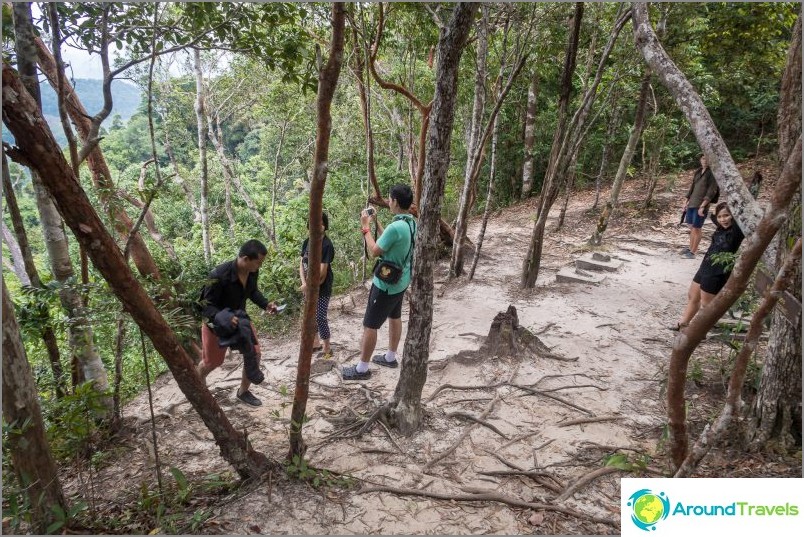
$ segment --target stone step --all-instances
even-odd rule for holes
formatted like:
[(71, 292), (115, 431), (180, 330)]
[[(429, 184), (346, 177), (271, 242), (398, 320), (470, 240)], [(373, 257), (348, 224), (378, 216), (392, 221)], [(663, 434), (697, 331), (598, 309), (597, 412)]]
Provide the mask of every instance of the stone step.
[(565, 267), (560, 269), (556, 276), (556, 281), (564, 283), (584, 283), (596, 285), (605, 280), (606, 276), (602, 274), (589, 272), (576, 267)]
[(601, 254), (597, 252), (590, 252), (583, 255), (575, 261), (576, 267), (583, 270), (616, 272), (623, 265), (623, 261), (614, 259), (607, 255)]

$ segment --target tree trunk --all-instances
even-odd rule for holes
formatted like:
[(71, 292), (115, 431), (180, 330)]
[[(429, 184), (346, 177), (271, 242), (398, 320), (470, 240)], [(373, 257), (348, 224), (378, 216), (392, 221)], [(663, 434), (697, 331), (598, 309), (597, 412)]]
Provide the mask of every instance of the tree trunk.
[[(35, 168), (31, 168), (32, 180), (49, 260), (54, 277), (63, 285), (59, 293), (62, 306), (71, 322), (67, 325), (68, 338), (73, 360), (77, 361), (79, 372), (79, 381), (92, 381), (95, 389), (99, 392), (106, 392), (109, 388), (107, 373), (95, 346), (92, 328), (88, 321), (80, 295), (71, 285), (67, 285), (75, 275), (62, 219), (43, 184), (43, 180)], [(15, 3), (14, 12), (15, 40), (20, 77), (37, 109), (41, 111), (41, 101), (36, 66), (37, 50), (34, 41), (30, 3)], [(103, 401), (111, 413), (111, 399), (104, 397)]]
[(539, 272), (545, 225), (550, 208), (557, 194), (557, 187), (554, 186), (555, 181), (555, 168), (558, 163), (559, 154), (567, 125), (567, 109), (572, 88), (572, 79), (575, 69), (581, 21), (583, 14), (584, 6), (582, 2), (576, 2), (573, 16), (570, 21), (570, 29), (559, 89), (558, 119), (548, 163), (548, 167), (542, 187), (533, 231), (529, 247), (524, 260), (521, 281), (521, 286), (525, 288), (534, 287)]
[(524, 161), (522, 175), (522, 187), (521, 198), (525, 199), (529, 197), (532, 189), (534, 170), (534, 159), (533, 150), (535, 139), (535, 123), (539, 85), (539, 80), (538, 71), (534, 69), (528, 92), (525, 123), (524, 142)]
[(389, 421), (405, 435), (411, 435), (418, 427), (421, 420), (421, 392), (426, 381), (433, 308), (433, 276), (437, 255), (438, 228), (443, 195), (450, 158), (450, 145), (457, 91), (459, 62), (478, 5), (474, 3), (459, 3), (455, 6), (449, 25), (441, 31), (438, 46), (435, 95), (433, 104), (432, 123), (428, 136), (428, 155), (419, 218), (410, 296), (410, 315), (408, 333), (404, 347), (404, 357), (400, 377), (389, 408)]
[(486, 62), (488, 53), (488, 6), (484, 4), (481, 8), (482, 16), (478, 23), (476, 34), (477, 38), (476, 64), (474, 94), (472, 115), (469, 127), (469, 139), (467, 145), (467, 154), (464, 183), (461, 191), (458, 214), (455, 226), (455, 238), (453, 242), (452, 253), (449, 274), (450, 278), (463, 274), (463, 250), (467, 229), (470, 206), (469, 200), (475, 185), (473, 179), (473, 165), (477, 154), (481, 151), (480, 142), (480, 134), (485, 104), (485, 84), (487, 76)]
[(608, 166), (608, 162), (610, 157), (613, 144), (613, 137), (619, 127), (622, 107), (615, 105), (611, 120), (609, 121), (606, 133), (601, 161), (598, 173), (595, 182), (595, 200), (591, 210), (596, 209), (598, 205), (600, 196), (602, 182)]
[[(201, 223), (201, 218), (200, 209), (190, 188), (182, 176), (180, 169), (173, 150), (169, 135), (169, 129), (166, 125), (163, 127), (164, 135), (164, 149), (171, 163), (175, 177), (174, 181), (179, 184), (184, 194), (188, 204), (192, 209), (194, 217), (194, 222)], [(162, 118), (163, 124), (167, 121), (163, 114)]]
[(235, 431), (196, 371), (192, 361), (174, 333), (139, 282), (132, 273), (118, 246), (103, 225), (49, 130), (36, 104), (22, 85), (18, 73), (5, 63), (2, 74), (3, 120), (19, 145), (15, 152), (36, 169), (63, 217), (79, 241), (86, 249), (93, 263), (127, 311), (150, 339), (169, 367), (179, 387), (212, 433), (224, 459), (231, 464), (241, 477), (257, 477), (268, 467), (269, 462), (264, 455), (253, 450), (244, 435)]
[(617, 205), (619, 195), (634, 154), (637, 143), (641, 136), (645, 121), (645, 113), (647, 101), (650, 90), (650, 71), (646, 70), (643, 76), (635, 114), (634, 124), (625, 149), (622, 156), (612, 187), (609, 199), (606, 203), (599, 218), (597, 226), (590, 239), (590, 244), (597, 246), (601, 244), (603, 234), (607, 228), (610, 219)]
[(488, 184), (484, 212), (481, 225), (476, 244), (471, 267), (468, 276), (468, 280), (472, 280), (474, 276), (483, 243), (489, 217), (494, 199), (494, 193), (496, 170), (496, 160), (498, 136), (499, 115), (494, 118), (491, 148), (490, 167)]
[(344, 43), (345, 7), (343, 3), (334, 3), (332, 9), (332, 39), (329, 57), (326, 65), (319, 75), (316, 109), (317, 117), (316, 140), (313, 163), (315, 171), (311, 185), (309, 207), (309, 239), (308, 246), (309, 258), (307, 280), (308, 284), (305, 300), (303, 321), (302, 325), (294, 401), (291, 413), (290, 442), (289, 459), (295, 455), (302, 457), (306, 449), (302, 434), (309, 391), (309, 384), (311, 361), (316, 323), (316, 310), (319, 296), (322, 243), (323, 238), (322, 223), (323, 196), (328, 172), (328, 156), (332, 124), (331, 117), (331, 105), (340, 74), (343, 58)]
[[(11, 181), (5, 152), (2, 152), (2, 168), (3, 190), (7, 201), (7, 205), (12, 223), (22, 254), (26, 272), (33, 286), (40, 289), (44, 288), (34, 261), (25, 229)], [(54, 378), (54, 390), (57, 398), (62, 398), (66, 394), (65, 379), (57, 340), (51, 324), (49, 312), (45, 310), (42, 329), (42, 337), (47, 351), (52, 373)]]
[(64, 513), (68, 510), (58, 477), (56, 464), (50, 451), (37, 396), (38, 392), (19, 332), (13, 306), (4, 281), (2, 287), (2, 328), (3, 332), (2, 353), (2, 399), (4, 427), (8, 424), (8, 449), (11, 455), (13, 469), (21, 489), (25, 490), (31, 505), (32, 533), (43, 535), (48, 533), (47, 528), (56, 519), (54, 508), (60, 508)]
[[(748, 412), (747, 436), (753, 449), (760, 449), (771, 441), (786, 449), (801, 441), (802, 340), (800, 316), (794, 324), (779, 308), (772, 313), (768, 345), (766, 350), (758, 392)], [(802, 86), (801, 73), (802, 53), (801, 49), (802, 27), (801, 13), (793, 29), (793, 35), (782, 80), (778, 118), (779, 157), (782, 162), (791, 154), (795, 142), (801, 134), (802, 122), (801, 100)], [(776, 240), (781, 242), (778, 252), (776, 267), (786, 266), (790, 254), (785, 244), (801, 236), (801, 192), (798, 192), (788, 212), (788, 220)], [(797, 263), (792, 276), (792, 292), (801, 304), (802, 296), (801, 290), (802, 274), (801, 263)]]
[(472, 158), (470, 172), (468, 176), (468, 183), (464, 184), (453, 243), (452, 258), (450, 273), (453, 277), (463, 274), (464, 254), (464, 248), (466, 240), (469, 213), (474, 205), (476, 184), (485, 158), (487, 143), (503, 102), (510, 90), (512, 85), (525, 63), (527, 56), (521, 53), (508, 78), (505, 88), (499, 91), (505, 65), (502, 66), (496, 84), (498, 96), (482, 134), (477, 143), (476, 151)]
[(23, 286), (31, 286), (31, 281), (25, 269), (25, 263), (21, 249), (19, 244), (3, 220), (2, 225), (2, 239), (11, 255), (12, 261), (12, 266), (15, 274)]
[(568, 172), (568, 177), (566, 183), (564, 202), (560, 211), (556, 227), (556, 231), (562, 230), (569, 202), (573, 189), (576, 176), (577, 154), (576, 152), (571, 160)]
[(209, 231), (208, 198), (209, 194), (208, 177), (208, 166), (206, 146), (205, 111), (205, 104), (203, 74), (199, 49), (194, 49), (194, 66), (196, 85), (196, 98), (194, 107), (196, 116), (199, 157), (199, 163), (201, 175), (200, 181), (201, 185), (200, 202), (199, 206), (201, 215), (202, 235), (204, 258), (207, 264), (211, 263), (212, 253)]

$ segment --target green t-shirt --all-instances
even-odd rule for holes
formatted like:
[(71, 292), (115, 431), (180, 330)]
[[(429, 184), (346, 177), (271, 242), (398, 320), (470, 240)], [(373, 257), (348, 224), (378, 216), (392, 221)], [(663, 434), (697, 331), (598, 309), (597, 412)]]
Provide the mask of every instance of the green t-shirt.
[(396, 284), (389, 284), (382, 281), (374, 275), (373, 283), (376, 287), (390, 294), (397, 294), (405, 291), (411, 282), (411, 267), (413, 255), (411, 239), (411, 231), (415, 237), (417, 227), (415, 219), (410, 214), (401, 214), (394, 217), (392, 223), (388, 225), (378, 239), (377, 244), (383, 251), (382, 259), (395, 263), (403, 267), (402, 276)]

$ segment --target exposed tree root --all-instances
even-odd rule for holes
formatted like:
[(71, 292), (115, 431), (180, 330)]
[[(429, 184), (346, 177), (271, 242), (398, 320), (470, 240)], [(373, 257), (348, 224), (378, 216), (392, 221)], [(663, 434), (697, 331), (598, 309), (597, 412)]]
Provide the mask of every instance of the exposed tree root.
[[(422, 469), (423, 472), (427, 472), (432, 466), (452, 453), (456, 450), (466, 437), (467, 437), (477, 424), (475, 423), (466, 427), (457, 440), (452, 446), (425, 464)], [(489, 404), (479, 418), (482, 420), (486, 419), (493, 409), (496, 404), (499, 400), (499, 396), (496, 396)]]
[(502, 437), (507, 440), (510, 438), (492, 424), (475, 416), (468, 413), (460, 412), (452, 412), (447, 414), (447, 417), (458, 417), (466, 419), (474, 422), (484, 426), (488, 428)]
[(608, 421), (614, 421), (624, 419), (624, 416), (599, 416), (601, 417), (584, 418), (572, 420), (560, 423), (559, 424), (560, 427), (566, 427), (574, 425), (589, 423), (594, 423)]
[(514, 507), (557, 512), (578, 518), (619, 528), (619, 520), (595, 516), (571, 509), (551, 504), (526, 502), (515, 498), (511, 498), (495, 492), (481, 489), (465, 489), (471, 493), (458, 495), (429, 492), (421, 490), (400, 488), (385, 486), (372, 486), (357, 490), (358, 495), (375, 492), (384, 492), (401, 495), (416, 496), (460, 502), (499, 502)]
[(581, 488), (599, 478), (613, 473), (626, 471), (612, 466), (607, 466), (605, 467), (599, 468), (583, 476), (570, 485), (556, 498), (555, 502), (562, 502), (564, 501)]

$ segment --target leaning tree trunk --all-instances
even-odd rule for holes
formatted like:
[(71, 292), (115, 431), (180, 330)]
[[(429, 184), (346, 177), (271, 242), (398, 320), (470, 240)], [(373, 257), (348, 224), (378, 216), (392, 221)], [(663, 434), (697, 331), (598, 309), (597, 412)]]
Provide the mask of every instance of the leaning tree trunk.
[(13, 271), (23, 286), (31, 286), (31, 281), (25, 269), (25, 263), (20, 245), (5, 223), (5, 221), (2, 221), (2, 242), (7, 246), (7, 252), (11, 253)]
[(231, 464), (242, 477), (259, 477), (270, 464), (264, 455), (253, 450), (245, 436), (234, 429), (196, 371), (193, 362), (175, 334), (144, 289), (132, 273), (118, 246), (98, 216), (53, 137), (36, 103), (24, 88), (16, 71), (4, 63), (2, 75), (3, 120), (19, 146), (13, 150), (19, 159), (30, 163), (39, 174), (67, 224), (78, 240), (86, 249), (93, 263), (132, 318), (149, 338), (167, 364), (179, 387), (211, 432), (225, 460)]
[(211, 244), (209, 233), (208, 199), (209, 195), (208, 176), (208, 164), (206, 148), (205, 117), (205, 105), (202, 67), (199, 49), (193, 49), (196, 86), (196, 93), (195, 108), (197, 132), (197, 142), (199, 154), (200, 178), (201, 191), (199, 208), (201, 217), (203, 250), (205, 262), (210, 263), (212, 255)]
[[(33, 286), (40, 289), (44, 288), (33, 258), (26, 232), (17, 202), (15, 193), (11, 181), (5, 152), (2, 152), (2, 171), (3, 189), (15, 234), (21, 249), (26, 272)], [(51, 324), (49, 311), (45, 311), (41, 330), (44, 344), (47, 351), (52, 373), (54, 377), (54, 388), (57, 399), (63, 397), (66, 392), (64, 374), (57, 340)]]
[(559, 155), (568, 121), (567, 112), (572, 86), (572, 80), (576, 63), (581, 21), (583, 14), (584, 6), (582, 2), (576, 2), (574, 14), (570, 21), (570, 29), (563, 67), (559, 92), (558, 119), (553, 141), (545, 179), (542, 186), (536, 217), (529, 247), (524, 260), (521, 279), (521, 287), (529, 288), (535, 285), (539, 270), (543, 243), (544, 232), (548, 214), (557, 194), (557, 189), (554, 185), (556, 169), (560, 155)]
[(345, 15), (345, 7), (343, 3), (334, 3), (332, 10), (332, 39), (329, 57), (326, 65), (319, 75), (317, 103), (317, 126), (315, 150), (313, 159), (314, 173), (310, 190), (309, 213), (309, 239), (308, 246), (309, 258), (307, 279), (308, 283), (304, 308), (304, 320), (302, 324), (294, 401), (291, 413), (290, 444), (289, 459), (296, 455), (302, 457), (306, 449), (302, 435), (302, 431), (309, 391), (311, 361), (316, 323), (316, 310), (319, 294), (322, 245), (322, 219), (323, 197), (328, 171), (328, 157), (331, 127), (331, 105), (339, 77), (343, 60)]
[(529, 197), (532, 189), (534, 172), (534, 157), (533, 150), (535, 139), (535, 122), (537, 107), (537, 102), (539, 87), (539, 77), (538, 72), (535, 68), (528, 91), (524, 135), (524, 160), (522, 176), (522, 185), (521, 198), (525, 199)]
[(471, 266), (467, 277), (470, 281), (473, 279), (483, 244), (488, 221), (494, 199), (494, 193), (496, 169), (498, 135), (499, 115), (494, 118), (492, 138), (489, 176), (484, 211)]
[(50, 451), (37, 396), (38, 392), (19, 332), (13, 306), (4, 281), (2, 287), (2, 401), (4, 428), (8, 426), (8, 450), (11, 456), (13, 470), (21, 489), (25, 491), (30, 503), (33, 533), (43, 535), (48, 533), (47, 528), (56, 518), (56, 507), (67, 512), (67, 505), (61, 488), (55, 462)]
[(410, 435), (417, 429), (421, 421), (421, 392), (426, 381), (433, 308), (433, 276), (437, 255), (437, 236), (443, 195), (450, 158), (450, 145), (458, 83), (458, 70), (461, 57), (477, 7), (476, 3), (457, 3), (448, 26), (442, 30), (438, 45), (435, 94), (433, 104), (432, 121), (427, 143), (428, 153), (419, 219), (412, 271), (409, 326), (404, 348), (404, 360), (397, 385), (388, 410), (388, 420), (406, 435)]
[[(108, 376), (94, 343), (93, 331), (86, 315), (80, 294), (69, 284), (75, 275), (62, 219), (43, 184), (43, 180), (35, 169), (31, 167), (32, 177), (39, 215), (52, 272), (54, 276), (62, 285), (59, 295), (63, 307), (70, 321), (67, 328), (69, 343), (75, 365), (78, 382), (91, 381), (98, 392), (104, 392), (109, 389)], [(36, 106), (41, 110), (41, 101), (36, 66), (37, 53), (31, 19), (30, 3), (15, 3), (13, 9), (17, 58), (21, 80)], [(102, 400), (111, 413), (112, 400), (105, 396)]]
[[(801, 431), (802, 349), (801, 316), (796, 320), (789, 319), (780, 308), (776, 308), (772, 315), (768, 342), (758, 392), (748, 414), (748, 425), (746, 433), (753, 449), (760, 449), (771, 440), (783, 447), (789, 447), (794, 439), (792, 432), (796, 429), (800, 440)], [(802, 35), (801, 14), (794, 27), (792, 40), (782, 81), (778, 119), (779, 159), (784, 161), (792, 150), (796, 139), (801, 134), (802, 124), (801, 98), (802, 86), (801, 73), (802, 55), (801, 45)], [(788, 213), (788, 221), (777, 238), (784, 245), (789, 241), (801, 236), (801, 193), (799, 192)], [(801, 286), (802, 272), (800, 262), (793, 274), (792, 292), (800, 304), (802, 299)], [(787, 247), (778, 247), (777, 267), (784, 266), (790, 254)]]
[(589, 241), (593, 246), (599, 246), (602, 242), (602, 237), (607, 228), (609, 221), (617, 205), (620, 192), (633, 157), (638, 140), (641, 136), (645, 121), (645, 113), (648, 96), (650, 92), (650, 70), (646, 70), (643, 77), (636, 108), (634, 124), (625, 149), (621, 158), (608, 200), (603, 208), (596, 227)]

